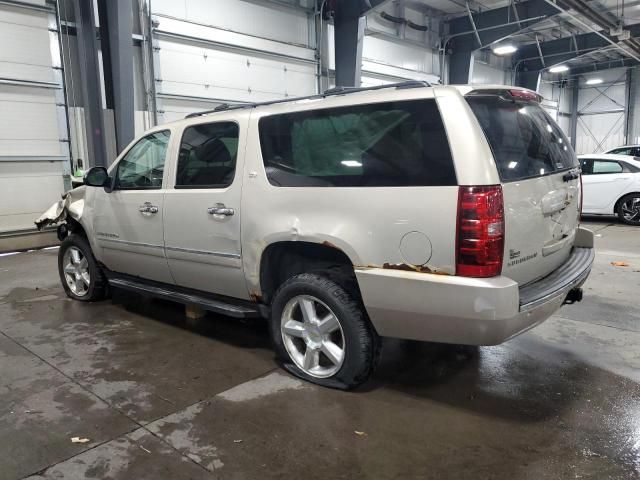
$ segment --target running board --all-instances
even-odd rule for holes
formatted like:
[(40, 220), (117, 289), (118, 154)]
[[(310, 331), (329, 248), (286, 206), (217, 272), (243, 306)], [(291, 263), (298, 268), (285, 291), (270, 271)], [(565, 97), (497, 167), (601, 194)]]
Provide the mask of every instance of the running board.
[(237, 318), (243, 318), (258, 317), (262, 316), (258, 309), (248, 305), (243, 305), (231, 303), (220, 300), (207, 297), (196, 293), (176, 291), (170, 289), (133, 280), (115, 277), (108, 278), (110, 286), (134, 292), (185, 304), (196, 305), (206, 310), (225, 315)]

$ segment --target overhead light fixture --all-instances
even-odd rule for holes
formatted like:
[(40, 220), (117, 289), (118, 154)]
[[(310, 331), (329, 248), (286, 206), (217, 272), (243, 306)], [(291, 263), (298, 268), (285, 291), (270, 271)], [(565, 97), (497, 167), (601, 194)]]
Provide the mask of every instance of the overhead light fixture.
[(512, 54), (517, 51), (517, 47), (511, 44), (501, 44), (503, 45), (499, 45), (492, 48), (493, 53), (500, 56)]
[(603, 80), (600, 78), (590, 78), (592, 79), (588, 79), (586, 82), (587, 85), (595, 85), (603, 83)]
[(569, 67), (565, 65), (558, 65), (550, 68), (549, 71), (551, 73), (557, 73), (564, 72), (569, 70)]

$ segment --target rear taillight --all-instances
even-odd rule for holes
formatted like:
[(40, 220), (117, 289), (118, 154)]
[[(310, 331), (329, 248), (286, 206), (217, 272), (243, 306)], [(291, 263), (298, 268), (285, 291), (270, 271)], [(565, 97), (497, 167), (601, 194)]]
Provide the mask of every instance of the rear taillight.
[(583, 204), (583, 196), (584, 198), (583, 189), (583, 184), (582, 173), (579, 174), (580, 186), (580, 194), (579, 211), (579, 215), (578, 220), (579, 222), (582, 214)]
[(504, 241), (504, 210), (502, 188), (499, 184), (489, 186), (459, 186), (456, 262), (456, 275), (471, 277), (490, 277), (500, 275), (502, 268)]

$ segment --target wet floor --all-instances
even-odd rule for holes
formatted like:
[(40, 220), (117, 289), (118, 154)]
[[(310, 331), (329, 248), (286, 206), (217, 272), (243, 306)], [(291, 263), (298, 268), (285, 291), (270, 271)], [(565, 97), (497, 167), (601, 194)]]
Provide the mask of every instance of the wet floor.
[[(0, 257), (0, 478), (194, 479), (313, 478), (427, 479), (556, 478), (631, 479), (640, 477), (640, 253), (639, 230), (600, 220), (589, 222), (598, 236), (596, 266), (585, 288), (585, 301), (564, 308), (543, 325), (499, 347), (466, 348), (391, 340), (385, 341), (381, 366), (372, 380), (357, 391), (347, 393), (324, 389), (298, 381), (276, 366), (263, 322), (242, 322), (213, 316), (197, 321), (186, 321), (180, 306), (121, 293), (108, 301), (86, 305), (66, 299), (57, 281), (55, 249)], [(628, 262), (629, 267), (613, 267), (614, 260)]]

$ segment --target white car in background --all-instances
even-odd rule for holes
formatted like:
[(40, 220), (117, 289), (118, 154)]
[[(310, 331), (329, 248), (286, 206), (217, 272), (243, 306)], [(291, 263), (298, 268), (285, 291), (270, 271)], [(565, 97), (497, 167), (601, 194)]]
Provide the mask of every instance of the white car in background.
[(640, 145), (627, 145), (612, 149), (604, 153), (611, 154), (622, 155), (627, 156), (640, 157)]
[(612, 154), (588, 154), (579, 156), (582, 170), (583, 190), (583, 199), (582, 214), (616, 214), (622, 222), (632, 225), (640, 225), (640, 161), (632, 156)]

